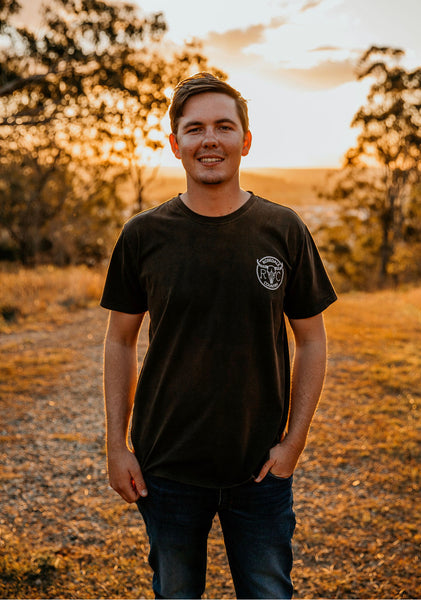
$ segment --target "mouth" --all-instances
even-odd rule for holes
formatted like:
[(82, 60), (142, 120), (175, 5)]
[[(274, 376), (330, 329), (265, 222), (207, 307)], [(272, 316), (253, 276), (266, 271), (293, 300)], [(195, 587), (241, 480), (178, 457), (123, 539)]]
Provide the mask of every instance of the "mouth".
[(201, 164), (208, 165), (212, 165), (217, 164), (223, 162), (224, 159), (221, 157), (201, 157), (198, 159)]

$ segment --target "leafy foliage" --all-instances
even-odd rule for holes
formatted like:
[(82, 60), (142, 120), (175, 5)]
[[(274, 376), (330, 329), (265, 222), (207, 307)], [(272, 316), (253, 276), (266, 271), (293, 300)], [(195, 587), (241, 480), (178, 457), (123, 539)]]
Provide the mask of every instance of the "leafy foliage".
[[(25, 225), (31, 219), (40, 236), (40, 229), (58, 215), (64, 220), (70, 197), (79, 198), (78, 212), (91, 224), (93, 214), (86, 210), (88, 206), (104, 205), (104, 197), (114, 197), (122, 180), (129, 180), (132, 192), (131, 211), (120, 197), (103, 226), (120, 226), (122, 219), (142, 206), (144, 186), (143, 167), (151, 153), (162, 147), (163, 134), (161, 122), (169, 103), (170, 91), (179, 80), (208, 65), (197, 47), (170, 48), (165, 39), (166, 24), (162, 13), (141, 17), (135, 7), (127, 3), (110, 3), (99, 0), (53, 0), (44, 7), (42, 26), (38, 35), (26, 28), (13, 26), (13, 16), (20, 12), (16, 0), (0, 0), (0, 31), (8, 42), (1, 48), (0, 93), (0, 126), (1, 172), (8, 184), (2, 188), (2, 223), (19, 246), (21, 257), (26, 263), (37, 255), (39, 244)], [(60, 198), (53, 200), (47, 189), (54, 185)], [(93, 173), (91, 184), (86, 184), (87, 172)], [(72, 253), (67, 251), (67, 260), (73, 260)], [(94, 228), (100, 227), (94, 218)]]
[(352, 126), (361, 128), (356, 145), (346, 153), (344, 168), (330, 196), (340, 205), (338, 223), (327, 231), (324, 246), (338, 261), (338, 272), (342, 276), (344, 285), (366, 287), (372, 285), (382, 285), (419, 275), (419, 261), (410, 258), (411, 253), (421, 257), (421, 197), (419, 184), (421, 173), (421, 68), (409, 71), (400, 66), (399, 59), (405, 54), (399, 49), (371, 47), (361, 58), (357, 71), (358, 79), (369, 77), (374, 79), (367, 98), (367, 104), (359, 109), (352, 122)]

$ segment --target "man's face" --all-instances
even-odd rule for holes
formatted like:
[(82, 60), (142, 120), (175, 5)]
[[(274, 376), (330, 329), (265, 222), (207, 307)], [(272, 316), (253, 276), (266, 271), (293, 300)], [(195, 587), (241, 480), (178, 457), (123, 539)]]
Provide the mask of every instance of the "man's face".
[(238, 176), (241, 157), (248, 154), (251, 143), (251, 132), (244, 132), (236, 108), (235, 100), (226, 94), (211, 92), (205, 92), (192, 97), (185, 104), (183, 114), (179, 121), (176, 135), (170, 134), (170, 142), (174, 155), (182, 161), (188, 177), (197, 183), (215, 185), (227, 182)]

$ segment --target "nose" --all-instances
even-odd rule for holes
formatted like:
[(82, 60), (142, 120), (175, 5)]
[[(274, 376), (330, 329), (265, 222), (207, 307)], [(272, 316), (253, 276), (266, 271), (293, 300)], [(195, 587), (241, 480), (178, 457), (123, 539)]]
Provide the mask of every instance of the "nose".
[(213, 128), (210, 127), (205, 129), (204, 136), (202, 142), (203, 146), (208, 147), (214, 147), (218, 145), (218, 140), (215, 134), (215, 132)]

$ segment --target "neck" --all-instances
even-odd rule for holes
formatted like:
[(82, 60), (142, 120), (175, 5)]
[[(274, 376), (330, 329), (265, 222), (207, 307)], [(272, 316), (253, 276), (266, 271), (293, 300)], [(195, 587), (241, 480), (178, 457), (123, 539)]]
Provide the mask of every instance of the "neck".
[(238, 180), (235, 185), (219, 184), (203, 184), (197, 185), (194, 181), (190, 181), (187, 177), (187, 191), (179, 196), (185, 205), (193, 211), (204, 216), (214, 217), (227, 215), (239, 209), (250, 197), (250, 193), (240, 188)]

